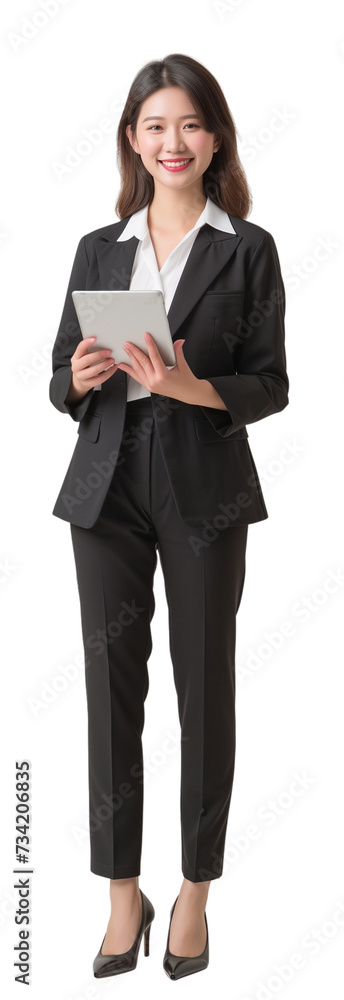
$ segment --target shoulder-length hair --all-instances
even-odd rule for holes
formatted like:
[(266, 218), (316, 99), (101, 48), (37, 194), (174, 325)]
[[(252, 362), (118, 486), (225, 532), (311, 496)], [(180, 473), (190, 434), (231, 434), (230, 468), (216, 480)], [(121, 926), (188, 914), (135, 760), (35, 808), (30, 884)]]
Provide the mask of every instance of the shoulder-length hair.
[(151, 203), (154, 193), (154, 179), (145, 167), (140, 156), (134, 151), (126, 133), (126, 128), (130, 123), (133, 134), (136, 135), (137, 122), (143, 102), (156, 91), (167, 87), (178, 86), (187, 93), (205, 124), (205, 129), (221, 138), (221, 144), (203, 175), (204, 194), (226, 212), (236, 217), (245, 218), (252, 208), (251, 192), (237, 151), (236, 127), (221, 87), (209, 70), (193, 58), (183, 54), (173, 53), (162, 59), (146, 63), (137, 74), (130, 88), (117, 130), (117, 157), (121, 186), (114, 209), (121, 220)]

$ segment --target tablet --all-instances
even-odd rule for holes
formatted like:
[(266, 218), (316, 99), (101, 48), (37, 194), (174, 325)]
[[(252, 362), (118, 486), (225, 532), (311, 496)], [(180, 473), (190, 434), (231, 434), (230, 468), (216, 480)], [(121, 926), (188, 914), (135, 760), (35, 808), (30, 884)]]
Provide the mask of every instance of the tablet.
[(149, 356), (148, 347), (143, 335), (147, 331), (153, 336), (166, 367), (174, 367), (177, 362), (165, 307), (162, 290), (73, 290), (72, 296), (83, 338), (94, 336), (98, 337), (96, 343), (88, 348), (90, 353), (109, 347), (116, 363), (124, 362), (130, 365), (129, 357), (122, 345), (128, 340)]

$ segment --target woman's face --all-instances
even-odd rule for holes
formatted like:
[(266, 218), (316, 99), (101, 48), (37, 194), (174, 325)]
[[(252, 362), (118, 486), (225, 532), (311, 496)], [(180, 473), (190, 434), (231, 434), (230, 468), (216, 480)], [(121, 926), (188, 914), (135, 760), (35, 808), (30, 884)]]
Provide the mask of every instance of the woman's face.
[[(219, 147), (221, 141), (216, 141), (215, 135), (206, 131), (203, 119), (184, 90), (178, 87), (170, 87), (157, 90), (143, 102), (137, 122), (136, 138), (132, 136), (131, 125), (127, 126), (126, 133), (135, 151), (140, 154), (143, 164), (157, 183), (173, 189), (183, 189), (200, 181), (203, 189), (202, 176), (211, 162), (214, 153)], [(180, 164), (180, 160), (190, 160), (189, 165), (175, 166), (170, 161)]]

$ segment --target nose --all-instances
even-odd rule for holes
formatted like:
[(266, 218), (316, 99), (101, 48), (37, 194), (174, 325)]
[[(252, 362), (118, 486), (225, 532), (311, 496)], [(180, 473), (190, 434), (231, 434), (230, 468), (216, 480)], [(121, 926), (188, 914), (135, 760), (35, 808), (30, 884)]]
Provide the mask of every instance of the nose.
[(165, 139), (165, 149), (166, 153), (172, 153), (176, 154), (182, 151), (185, 151), (185, 144), (179, 135), (177, 126), (171, 126), (168, 130)]

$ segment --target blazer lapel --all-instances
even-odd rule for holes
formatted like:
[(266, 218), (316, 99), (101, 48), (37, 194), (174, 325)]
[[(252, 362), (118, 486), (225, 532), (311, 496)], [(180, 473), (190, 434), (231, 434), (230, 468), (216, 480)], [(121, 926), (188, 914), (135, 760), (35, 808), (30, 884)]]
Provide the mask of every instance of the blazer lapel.
[[(178, 329), (204, 292), (233, 255), (242, 239), (242, 236), (226, 233), (206, 224), (198, 232), (175, 292), (167, 315), (171, 332), (172, 339), (176, 339)], [(131, 274), (138, 241), (137, 236), (119, 243), (104, 236), (98, 236), (94, 242), (97, 257), (99, 276), (99, 289), (129, 289)]]

